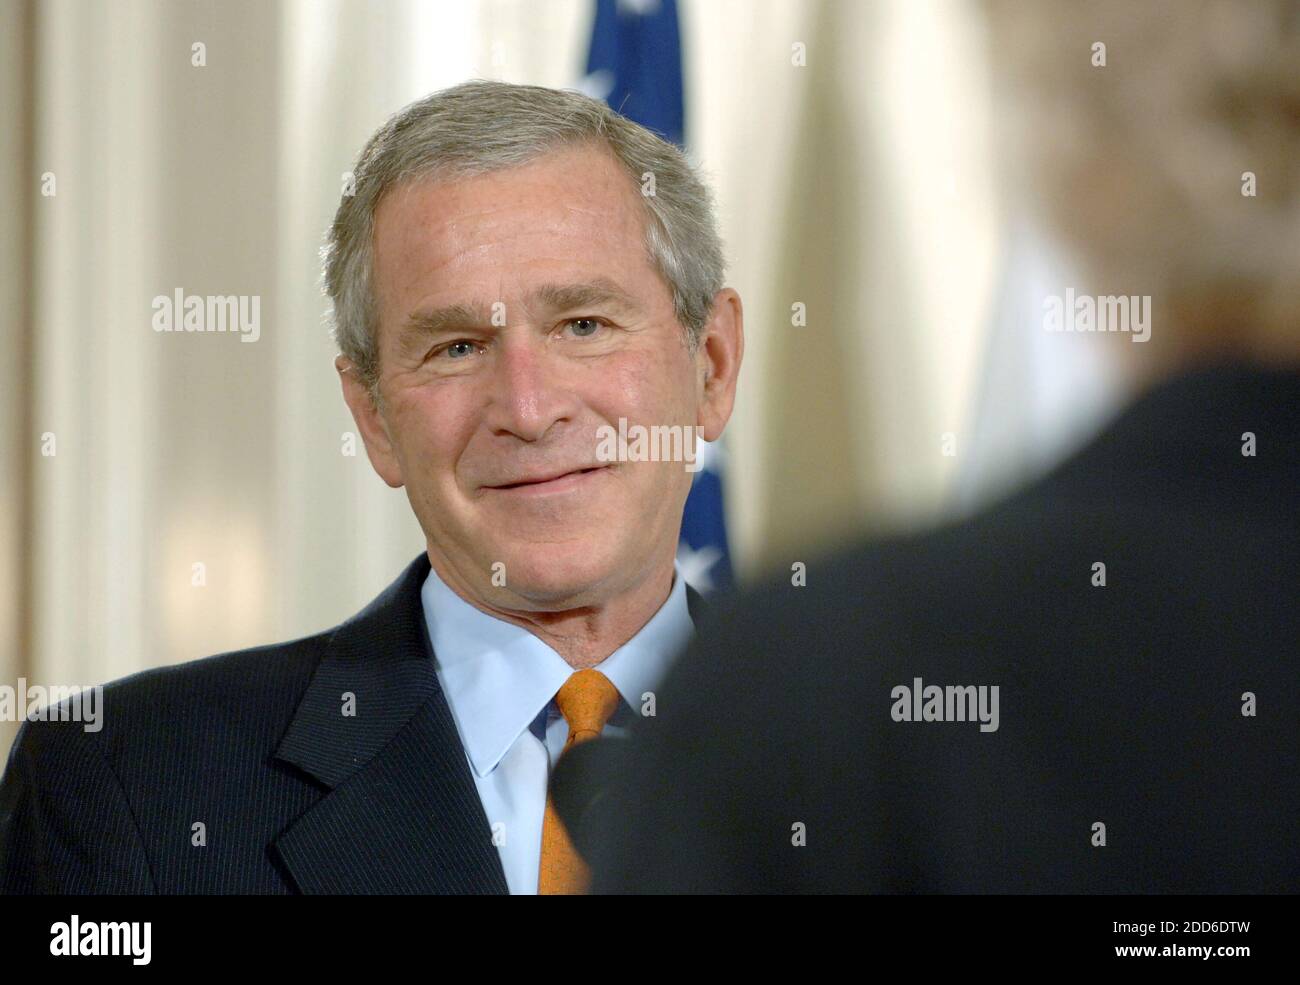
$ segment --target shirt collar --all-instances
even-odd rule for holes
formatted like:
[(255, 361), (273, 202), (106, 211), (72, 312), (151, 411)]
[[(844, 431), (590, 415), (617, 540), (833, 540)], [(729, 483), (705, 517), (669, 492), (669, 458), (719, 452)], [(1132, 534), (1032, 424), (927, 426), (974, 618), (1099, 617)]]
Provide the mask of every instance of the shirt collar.
[[(557, 652), (529, 631), (483, 612), (457, 596), (431, 569), (421, 590), (422, 606), (434, 654), (435, 668), (475, 772), (481, 777), (491, 772), (525, 729), (536, 719), (574, 670)], [(640, 709), (644, 694), (660, 685), (671, 663), (693, 632), (687, 601), (685, 581), (675, 567), (673, 584), (666, 602), (635, 635), (598, 665), (632, 709)]]

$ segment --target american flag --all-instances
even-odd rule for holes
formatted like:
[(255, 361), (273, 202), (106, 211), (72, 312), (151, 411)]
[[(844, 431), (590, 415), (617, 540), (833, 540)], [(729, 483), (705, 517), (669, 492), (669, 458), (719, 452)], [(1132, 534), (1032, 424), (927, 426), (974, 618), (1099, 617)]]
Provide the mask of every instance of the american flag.
[[(679, 146), (685, 147), (685, 116), (680, 37), (676, 0), (597, 0), (585, 77), (579, 86), (582, 91), (606, 102), (625, 116)], [(685, 580), (702, 593), (731, 587), (733, 578), (724, 514), (723, 479), (725, 453), (718, 443), (700, 442), (698, 450), (700, 468), (695, 472), (684, 515), (677, 560)]]

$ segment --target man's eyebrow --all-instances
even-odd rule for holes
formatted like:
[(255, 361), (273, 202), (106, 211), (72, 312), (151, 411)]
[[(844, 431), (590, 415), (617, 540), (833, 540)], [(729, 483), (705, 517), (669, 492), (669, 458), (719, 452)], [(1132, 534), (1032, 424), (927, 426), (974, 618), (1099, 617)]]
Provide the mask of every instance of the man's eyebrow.
[(433, 310), (412, 312), (408, 317), (403, 334), (435, 335), (440, 333), (464, 330), (490, 324), (491, 320), (491, 306), (478, 303), (457, 303)]
[[(604, 276), (589, 281), (566, 284), (551, 283), (541, 285), (529, 294), (530, 303), (553, 311), (577, 309), (589, 306), (612, 306), (630, 314), (639, 314), (642, 310), (641, 304), (614, 281)], [(492, 319), (492, 304), (480, 301), (456, 303), (428, 311), (419, 311), (409, 314), (405, 328), (409, 331), (421, 335), (431, 335), (490, 326)]]

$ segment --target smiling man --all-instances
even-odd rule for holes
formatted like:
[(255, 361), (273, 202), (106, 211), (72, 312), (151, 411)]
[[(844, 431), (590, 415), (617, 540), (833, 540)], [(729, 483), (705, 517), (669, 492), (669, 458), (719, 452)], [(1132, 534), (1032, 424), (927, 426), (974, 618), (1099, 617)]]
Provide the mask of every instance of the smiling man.
[[(706, 439), (716, 438), (729, 414), (740, 347), (739, 298), (725, 291), (697, 345), (674, 311), (674, 292), (646, 246), (647, 202), (625, 164), (597, 142), (559, 148), (525, 165), (458, 180), (416, 179), (388, 192), (375, 210), (373, 243), (378, 352), (354, 351), (348, 334), (338, 364), (347, 398), (375, 468), (390, 486), (404, 486), (426, 534), (434, 573), (455, 594), (500, 619), (526, 627), (577, 668), (596, 665), (645, 624), (669, 596), (682, 512), (692, 475), (681, 463), (603, 463), (597, 459), (601, 427), (615, 427), (621, 418), (648, 426), (702, 427)], [(365, 202), (346, 203), (335, 226), (338, 235)], [(340, 276), (345, 261), (336, 254), (330, 276)]]
[(429, 97), (399, 112), (370, 139), (355, 168), (355, 193), (342, 198), (324, 254), (343, 391), (376, 472), (389, 486), (403, 488), (426, 537), (425, 551), (364, 612), (320, 636), (139, 674), (104, 689), (105, 726), (95, 735), (58, 721), (25, 724), (0, 788), (0, 889), (21, 892), (580, 892), (589, 878), (547, 796), (550, 771), (571, 744), (628, 728), (689, 636), (698, 600), (675, 569), (674, 558), (693, 461), (648, 461), (600, 454), (601, 434), (628, 424), (717, 439), (729, 418), (744, 345), (740, 297), (722, 284), (724, 263), (709, 192), (678, 149), (579, 93), (475, 80)]

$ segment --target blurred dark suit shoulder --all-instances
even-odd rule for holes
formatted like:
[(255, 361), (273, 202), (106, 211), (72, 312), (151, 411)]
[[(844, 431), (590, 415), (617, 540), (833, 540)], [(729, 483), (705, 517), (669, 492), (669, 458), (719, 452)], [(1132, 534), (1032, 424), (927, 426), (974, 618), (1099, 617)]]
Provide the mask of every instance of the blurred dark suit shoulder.
[[(984, 513), (928, 534), (882, 541), (808, 566), (806, 588), (781, 580), (717, 607), (660, 692), (656, 716), (643, 720), (592, 850), (597, 891), (1276, 892), (1300, 888), (1300, 783), (1300, 700), (1296, 603), (1300, 587), (1300, 542), (1295, 514), (1300, 475), (1300, 376), (1227, 366), (1189, 376), (1148, 393), (1091, 444), (1042, 480)], [(969, 721), (894, 721), (893, 688), (998, 685), (999, 717), (995, 732)], [(1255, 435), (1255, 456), (1242, 455), (1244, 432)], [(1245, 692), (1255, 695), (1256, 715), (1242, 715)], [(1105, 565), (1105, 586), (1094, 585), (1097, 561)]]

